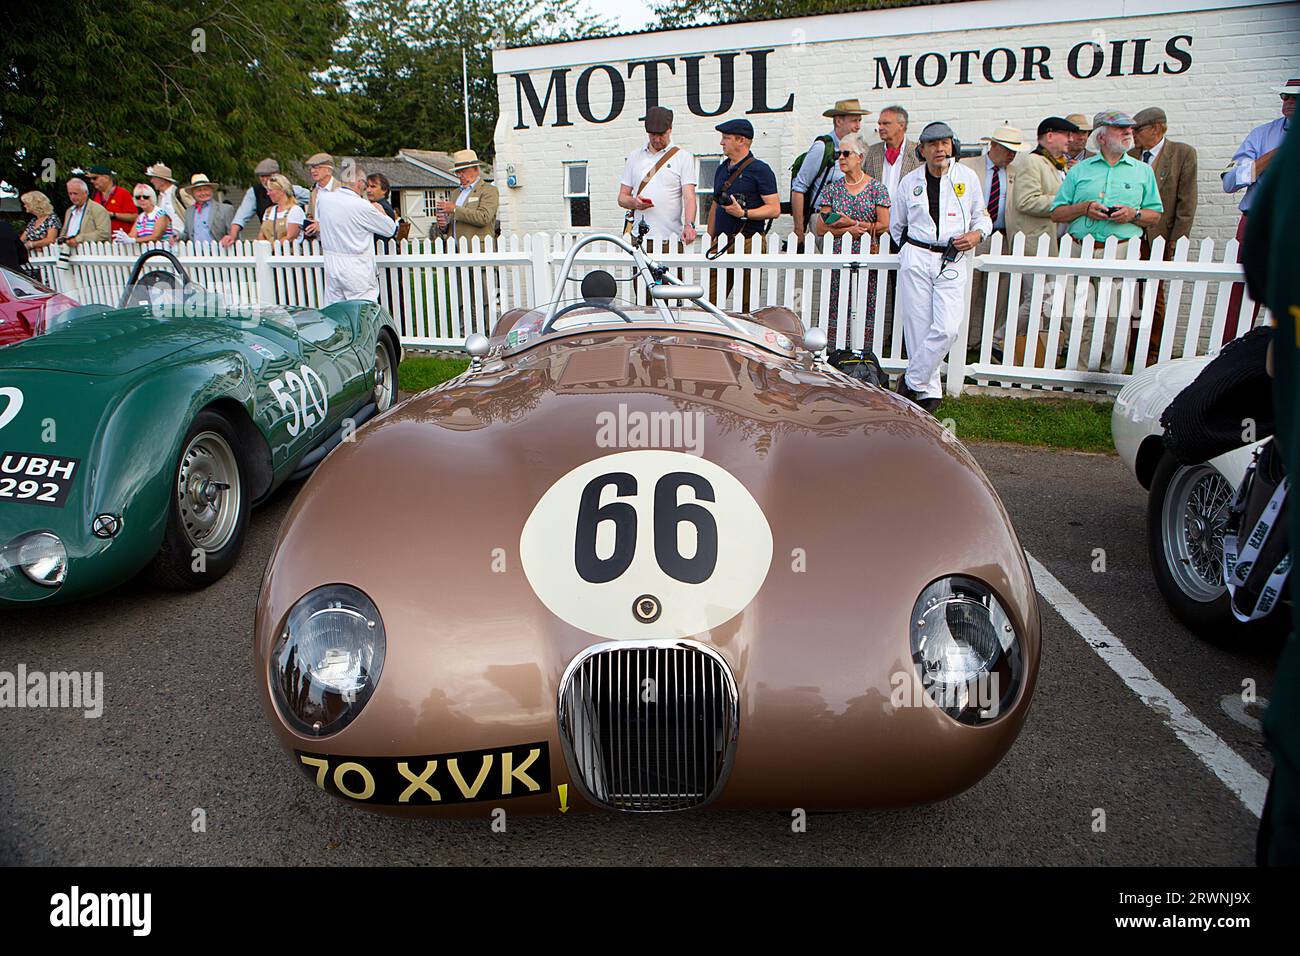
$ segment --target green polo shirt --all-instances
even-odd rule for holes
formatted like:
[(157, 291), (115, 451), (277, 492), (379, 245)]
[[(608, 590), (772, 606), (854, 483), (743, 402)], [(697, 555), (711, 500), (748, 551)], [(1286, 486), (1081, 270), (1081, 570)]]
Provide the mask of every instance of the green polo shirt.
[[(1100, 153), (1077, 163), (1069, 169), (1052, 205), (1052, 209), (1086, 201), (1096, 201), (1108, 206), (1127, 206), (1140, 210), (1164, 211), (1152, 167), (1125, 153), (1113, 167)], [(1068, 223), (1068, 232), (1078, 242), (1090, 234), (1100, 244), (1112, 235), (1122, 239), (1137, 238), (1143, 234), (1143, 228), (1135, 222), (1122, 224), (1080, 216)]]

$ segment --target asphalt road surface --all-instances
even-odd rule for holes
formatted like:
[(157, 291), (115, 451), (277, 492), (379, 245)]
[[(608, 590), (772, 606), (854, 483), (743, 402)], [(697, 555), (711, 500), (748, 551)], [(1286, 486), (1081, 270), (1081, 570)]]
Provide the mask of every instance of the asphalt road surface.
[[(1166, 703), (1146, 704), (1047, 600), (1043, 600), (1044, 650), (1039, 686), (1024, 730), (1007, 757), (976, 787), (943, 804), (899, 810), (809, 816), (806, 832), (792, 833), (789, 816), (773, 811), (631, 815), (600, 813), (508, 818), (506, 833), (492, 832), (486, 803), (482, 821), (406, 821), (363, 812), (313, 788), (279, 748), (254, 696), (250, 632), (260, 574), (296, 486), (255, 512), (242, 559), (228, 576), (206, 591), (175, 596), (133, 583), (104, 598), (60, 608), (0, 616), (0, 670), (104, 670), (106, 707), (99, 720), (66, 710), (0, 710), (0, 864), (808, 864), (979, 865), (1000, 864), (1251, 864), (1258, 820), (1247, 804), (1173, 732)], [(1270, 767), (1253, 711), (1230, 717), (1222, 701), (1240, 698), (1244, 680), (1253, 680), (1261, 699), (1271, 696), (1277, 645), (1227, 651), (1196, 639), (1169, 614), (1154, 588), (1145, 548), (1145, 496), (1116, 457), (982, 444), (971, 448), (1000, 492), (1025, 546), (1187, 710), (1240, 759), (1237, 777), (1267, 776)], [(191, 827), (198, 807), (205, 813), (206, 831)]]

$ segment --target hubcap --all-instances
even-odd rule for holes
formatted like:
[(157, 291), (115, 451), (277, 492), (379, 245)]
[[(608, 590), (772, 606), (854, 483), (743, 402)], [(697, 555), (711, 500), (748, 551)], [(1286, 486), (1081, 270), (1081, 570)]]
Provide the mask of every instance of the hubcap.
[(221, 435), (208, 431), (195, 436), (182, 454), (177, 480), (177, 502), (182, 524), (192, 545), (208, 552), (219, 551), (228, 544), (237, 527), (241, 503), (238, 464), (232, 449)]
[(1224, 531), (1234, 490), (1223, 476), (1208, 465), (1180, 468), (1173, 477), (1167, 489), (1162, 512), (1161, 532), (1167, 565), (1179, 588), (1192, 599), (1205, 604), (1216, 599), (1225, 592), (1223, 576)]
[(391, 363), (387, 348), (380, 342), (376, 347), (375, 383), (374, 398), (377, 410), (382, 412), (388, 409), (392, 404), (394, 387)]

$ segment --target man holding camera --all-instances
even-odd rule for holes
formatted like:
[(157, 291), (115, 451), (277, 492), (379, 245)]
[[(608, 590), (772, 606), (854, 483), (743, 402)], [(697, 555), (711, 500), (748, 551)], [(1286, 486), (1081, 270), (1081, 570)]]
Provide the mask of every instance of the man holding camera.
[(897, 385), (898, 392), (932, 414), (941, 402), (940, 367), (957, 337), (964, 317), (966, 267), (957, 263), (961, 256), (971, 252), (993, 231), (978, 173), (952, 160), (958, 147), (952, 129), (944, 122), (932, 122), (919, 135), (918, 151), (925, 164), (902, 176), (894, 193), (889, 232), (899, 249), (898, 307), (895, 314), (901, 318), (909, 362)]
[[(751, 146), (755, 135), (752, 123), (746, 119), (727, 120), (714, 128), (722, 134), (721, 147), (726, 159), (717, 169), (714, 182), (714, 200), (710, 208), (708, 230), (712, 243), (709, 253), (711, 259), (722, 253), (739, 254), (745, 251), (751, 236), (761, 236), (780, 213), (780, 202), (775, 174), (769, 165), (752, 155)], [(710, 299), (721, 307), (732, 280), (732, 270), (715, 270), (710, 281)], [(749, 309), (748, 288), (742, 292), (742, 312)]]
[[(1126, 259), (1129, 241), (1139, 241), (1145, 229), (1160, 221), (1163, 207), (1157, 183), (1151, 166), (1132, 156), (1135, 120), (1119, 110), (1107, 110), (1095, 115), (1093, 123), (1100, 152), (1071, 166), (1051, 207), (1052, 221), (1068, 224), (1068, 233), (1078, 243), (1091, 234), (1095, 242), (1093, 258), (1103, 258), (1105, 241), (1112, 236), (1118, 237), (1117, 258)], [(1092, 318), (1084, 323), (1080, 355), (1091, 354)], [(1117, 299), (1123, 283), (1112, 282), (1112, 298)], [(1096, 372), (1097, 366), (1088, 358), (1088, 368)], [(1117, 315), (1113, 301), (1107, 314)], [(1095, 310), (1088, 308), (1088, 315), (1095, 318)], [(1093, 297), (1090, 282), (1089, 298)]]

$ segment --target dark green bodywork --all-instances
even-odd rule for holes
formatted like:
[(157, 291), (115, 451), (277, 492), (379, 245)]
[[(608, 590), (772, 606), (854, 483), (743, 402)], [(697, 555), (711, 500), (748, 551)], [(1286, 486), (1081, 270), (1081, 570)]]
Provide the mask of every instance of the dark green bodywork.
[[(48, 530), (58, 535), (68, 552), (67, 579), (59, 589), (41, 588), (20, 573), (0, 576), (0, 603), (61, 602), (103, 591), (136, 575), (158, 552), (165, 531), (176, 466), (187, 431), (200, 411), (212, 407), (228, 417), (239, 436), (248, 493), (253, 502), (264, 499), (296, 470), (303, 459), (373, 399), (377, 337), (390, 336), (394, 354), (400, 359), (399, 332), (389, 313), (372, 303), (348, 300), (323, 309), (265, 307), (236, 314), (157, 317), (147, 308), (78, 310), (76, 318), (58, 330), (0, 350), (0, 492), (0, 547), (29, 531)], [(16, 500), (3, 469), (16, 469), (25, 454), (80, 460), (62, 507)], [(284, 384), (287, 371), (306, 379), (305, 366), (318, 374), (328, 398), (325, 417), (311, 425), (273, 395), (272, 382)], [(92, 535), (92, 520), (103, 513), (121, 517), (121, 531), (108, 540)], [(21, 391), (21, 408), (11, 416), (12, 389)], [(302, 392), (281, 388), (299, 401)]]

